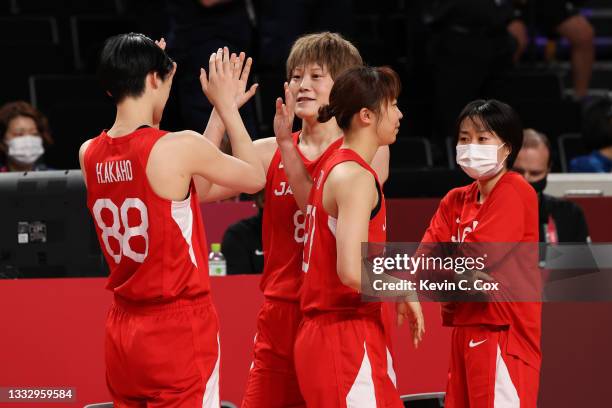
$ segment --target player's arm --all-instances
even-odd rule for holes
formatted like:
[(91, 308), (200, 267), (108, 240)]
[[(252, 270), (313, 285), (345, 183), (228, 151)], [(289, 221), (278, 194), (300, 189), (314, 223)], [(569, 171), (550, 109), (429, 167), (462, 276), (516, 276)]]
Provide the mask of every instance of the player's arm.
[(371, 211), (375, 207), (378, 197), (373, 176), (356, 163), (352, 162), (346, 162), (335, 167), (329, 175), (324, 187), (324, 203), (326, 193), (332, 194), (337, 206), (336, 244), (337, 248), (337, 272), (342, 284), (361, 292), (361, 244), (368, 241), (368, 233)]
[(292, 137), (292, 128), (294, 116), (295, 97), (289, 90), (288, 84), (284, 83), (285, 97), (285, 104), (282, 98), (277, 98), (276, 103), (276, 111), (274, 119), (274, 130), (281, 156), (286, 176), (293, 192), (294, 198), (298, 206), (304, 214), (306, 211), (306, 207), (308, 199), (313, 183), (312, 179), (299, 154)]
[[(256, 183), (259, 187), (254, 191), (250, 184), (247, 189), (239, 188), (242, 190), (248, 192), (255, 192), (262, 188), (265, 183), (265, 175), (259, 158), (239, 113), (235, 99), (236, 91), (236, 84), (233, 77), (233, 72), (235, 60), (230, 58), (229, 51), (227, 47), (211, 55), (209, 62), (209, 69), (208, 76), (205, 70), (201, 68), (201, 81), (204, 93), (215, 107), (227, 130), (234, 155), (236, 160), (227, 160), (223, 154), (207, 139), (202, 136), (202, 139), (207, 141), (207, 145), (215, 148), (216, 152), (212, 159), (225, 170), (234, 169), (239, 173), (245, 164), (253, 173), (247, 180), (257, 179)], [(232, 182), (228, 183), (226, 178), (220, 177), (225, 181), (219, 184), (229, 187), (243, 184)], [(216, 177), (205, 177), (214, 184)], [(195, 174), (203, 175), (199, 166)], [(205, 162), (205, 166), (213, 166), (213, 162)]]
[[(200, 176), (195, 176), (194, 180), (198, 195), (201, 202), (213, 202), (233, 197), (241, 193), (242, 192), (225, 186), (212, 183)], [(272, 137), (268, 138), (260, 139), (253, 142), (254, 147), (259, 157), (265, 174), (267, 174), (269, 166), (277, 146), (275, 138)]]
[[(242, 159), (228, 155), (223, 153), (207, 139), (203, 135), (196, 132), (187, 130), (166, 135), (155, 145), (152, 151), (150, 160), (164, 161), (164, 170), (190, 178), (194, 175), (199, 175), (212, 183), (224, 186), (235, 191), (250, 193), (256, 193), (264, 187), (265, 179), (260, 163), (254, 164)], [(163, 159), (167, 157), (177, 158), (170, 163)]]
[(85, 153), (91, 141), (91, 139), (86, 141), (81, 145), (81, 146), (79, 150), (79, 161), (81, 170), (85, 185), (87, 188), (87, 179), (84, 158)]
[[(240, 108), (254, 96), (259, 84), (253, 84), (247, 91), (247, 85), (252, 63), (252, 58), (245, 58), (245, 53), (241, 52), (238, 56), (231, 54), (230, 59), (235, 96), (234, 97), (237, 107)], [(231, 197), (240, 193), (221, 186), (214, 187), (209, 181), (199, 176), (194, 176), (194, 180), (199, 197), (201, 201), (207, 196), (212, 194), (218, 200)], [(226, 128), (220, 115), (217, 108), (213, 108), (203, 135), (212, 142), (215, 146), (219, 147), (226, 132)], [(201, 72), (200, 78), (200, 82), (203, 92), (207, 82), (207, 77), (204, 72)]]
[[(229, 57), (232, 65), (232, 77), (234, 80), (234, 86), (236, 90), (235, 99), (237, 105), (239, 109), (255, 95), (258, 87), (257, 83), (253, 84), (247, 91), (247, 85), (252, 65), (252, 57), (246, 58), (245, 52), (241, 52), (237, 57), (234, 53)], [(216, 146), (219, 147), (225, 133), (225, 126), (216, 108), (213, 108), (206, 127), (203, 134), (207, 138)], [(200, 75), (200, 82), (203, 90), (205, 84), (202, 82), (206, 80), (206, 75)]]

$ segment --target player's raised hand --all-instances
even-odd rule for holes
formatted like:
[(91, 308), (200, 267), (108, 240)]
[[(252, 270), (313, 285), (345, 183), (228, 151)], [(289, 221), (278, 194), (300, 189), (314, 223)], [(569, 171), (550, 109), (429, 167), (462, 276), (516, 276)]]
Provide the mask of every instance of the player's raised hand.
[(237, 84), (234, 80), (232, 70), (236, 57), (234, 53), (234, 62), (230, 56), (228, 47), (224, 47), (211, 55), (209, 61), (209, 69), (208, 74), (202, 67), (200, 74), (200, 81), (203, 91), (211, 103), (219, 110), (237, 107), (235, 99)]
[(166, 42), (164, 38), (163, 37), (159, 40), (157, 40), (156, 39), (155, 44), (163, 50), (165, 50), (166, 46)]
[(419, 301), (405, 301), (397, 303), (398, 322), (398, 326), (401, 326), (406, 319), (409, 322), (413, 340), (414, 347), (417, 348), (422, 339), (425, 332), (425, 323), (421, 307)]
[(289, 142), (293, 143), (292, 138), (292, 130), (294, 117), (295, 97), (289, 89), (288, 83), (285, 81), (284, 86), (285, 99), (277, 98), (276, 103), (276, 111), (274, 119), (274, 131), (278, 144), (289, 143)]
[(243, 106), (247, 101), (255, 95), (259, 84), (255, 83), (247, 90), (247, 84), (252, 64), (252, 58), (250, 57), (246, 58), (245, 52), (240, 52), (239, 56), (235, 59), (235, 63), (233, 65), (233, 77), (237, 84), (236, 87), (236, 103), (239, 108)]

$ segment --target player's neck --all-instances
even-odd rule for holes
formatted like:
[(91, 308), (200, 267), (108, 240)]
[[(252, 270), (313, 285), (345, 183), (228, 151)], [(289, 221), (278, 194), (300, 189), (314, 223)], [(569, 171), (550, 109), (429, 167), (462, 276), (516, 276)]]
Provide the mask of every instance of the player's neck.
[(371, 134), (371, 130), (367, 128), (356, 130), (352, 130), (347, 132), (342, 148), (348, 148), (356, 152), (360, 156), (370, 165), (379, 147), (376, 141), (376, 138)]
[(480, 193), (478, 202), (484, 203), (497, 183), (503, 176), (508, 170), (504, 167), (498, 174), (491, 178), (486, 180), (478, 180), (478, 188)]
[(153, 121), (153, 107), (147, 105), (141, 101), (128, 98), (117, 105), (117, 111), (115, 121), (112, 127), (107, 133), (111, 137), (123, 136), (132, 132), (142, 125), (154, 126)]
[(317, 121), (303, 120), (302, 123), (302, 127), (300, 135), (300, 144), (304, 146), (323, 148), (327, 147), (330, 144), (342, 135), (342, 131), (338, 126), (334, 118), (331, 119), (331, 120), (325, 123), (321, 123)]

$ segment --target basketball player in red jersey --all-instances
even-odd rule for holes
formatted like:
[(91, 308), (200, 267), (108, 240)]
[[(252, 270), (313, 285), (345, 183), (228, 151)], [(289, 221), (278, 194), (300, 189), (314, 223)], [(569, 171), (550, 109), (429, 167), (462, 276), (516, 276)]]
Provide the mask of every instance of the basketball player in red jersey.
[[(290, 185), (277, 139), (272, 137), (258, 140), (254, 143), (263, 167), (267, 174), (262, 234), (264, 257), (264, 269), (260, 286), (265, 298), (258, 317), (253, 360), (242, 404), (243, 408), (267, 407), (272, 408), (304, 406), (295, 373), (293, 354), (294, 340), (301, 317), (298, 297), (303, 275), (301, 271), (303, 244), (305, 233), (305, 218)], [(295, 113), (302, 121), (302, 129), (290, 136), (290, 148), (295, 149), (297, 159), (311, 172), (318, 163), (324, 160), (342, 144), (342, 131), (333, 119), (324, 124), (317, 121), (318, 109), (329, 102), (329, 95), (335, 79), (343, 71), (350, 67), (363, 64), (357, 49), (338, 34), (325, 32), (302, 36), (293, 45), (287, 63), (287, 74), (289, 81), (285, 88), (289, 102), (294, 101)], [(373, 165), (382, 183), (388, 177), (388, 147), (384, 146), (378, 150)], [(215, 185), (209, 190), (207, 185), (201, 189), (207, 192), (205, 199), (210, 201), (236, 195), (237, 191)], [(221, 124), (212, 117), (209, 126), (213, 123), (217, 131), (211, 139), (215, 143), (220, 143), (223, 130)], [(310, 175), (307, 171), (302, 182), (311, 185)], [(293, 115), (286, 120), (293, 123)]]
[[(392, 144), (395, 140), (402, 115), (396, 104), (401, 84), (396, 73), (389, 68), (354, 67), (346, 71), (337, 78), (330, 95), (330, 103), (320, 109), (318, 120), (324, 123), (334, 117), (345, 134), (342, 146), (317, 168), (307, 207), (307, 233), (304, 245), (303, 264), (304, 280), (301, 292), (301, 308), (304, 315), (295, 343), (295, 362), (299, 385), (308, 407), (404, 407), (395, 387), (380, 302), (364, 302), (361, 298), (361, 242), (386, 242), (386, 214), (384, 196), (376, 173), (370, 165), (379, 146)], [(412, 322), (414, 339), (417, 344), (424, 330), (422, 314), (418, 302), (411, 302), (405, 312)]]
[(105, 355), (108, 385), (115, 407), (219, 407), (219, 353), (217, 316), (210, 299), (205, 235), (193, 176), (198, 175), (211, 182), (252, 193), (263, 187), (265, 177), (252, 143), (239, 115), (235, 100), (238, 84), (234, 67), (236, 59), (231, 60), (227, 48), (211, 55), (208, 75), (201, 73), (204, 90), (228, 129), (235, 157), (224, 155), (202, 135), (192, 131), (170, 133), (157, 129), (170, 89), (176, 66), (162, 48), (144, 35), (131, 33), (108, 38), (101, 53), (99, 74), (102, 84), (117, 105), (116, 120), (112, 127), (82, 145), (79, 155), (88, 193), (87, 201), (110, 272), (107, 288), (114, 293), (114, 301), (106, 321)]
[[(423, 242), (500, 243), (538, 243), (538, 205), (535, 190), (518, 174), (507, 170), (513, 163), (522, 145), (523, 132), (519, 117), (510, 106), (495, 100), (478, 100), (468, 104), (460, 115), (457, 124), (457, 162), (475, 182), (467, 186), (451, 190), (442, 200), (423, 238)], [(453, 326), (450, 367), (445, 406), (449, 408), (491, 408), (504, 407), (529, 408), (536, 407), (541, 359), (540, 344), (541, 322), (541, 304), (534, 302), (455, 302), (442, 305), (444, 325)], [(505, 257), (517, 280), (521, 273), (531, 275), (526, 277), (537, 290), (539, 277), (532, 266), (537, 266), (537, 246), (532, 250), (515, 257), (511, 254)]]

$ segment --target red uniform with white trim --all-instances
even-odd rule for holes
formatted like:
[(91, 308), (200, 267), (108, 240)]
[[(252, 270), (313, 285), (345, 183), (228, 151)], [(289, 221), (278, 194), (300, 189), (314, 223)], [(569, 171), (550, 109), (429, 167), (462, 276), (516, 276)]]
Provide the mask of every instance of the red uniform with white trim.
[(301, 306), (304, 316), (295, 344), (295, 355), (296, 369), (301, 390), (308, 407), (403, 407), (396, 389), (391, 355), (387, 343), (382, 304), (378, 302), (364, 302), (357, 291), (341, 283), (336, 266), (337, 257), (335, 233), (337, 220), (326, 212), (323, 206), (323, 188), (328, 175), (338, 164), (353, 160), (372, 173), (377, 184), (380, 202), (369, 223), (368, 242), (386, 242), (386, 216), (384, 196), (374, 170), (356, 153), (349, 149), (340, 149), (321, 166), (310, 194), (308, 207), (307, 236), (304, 246), (303, 267), (305, 275), (301, 293)]
[(167, 132), (145, 126), (123, 137), (111, 138), (104, 131), (90, 142), (84, 156), (84, 166), (87, 178), (87, 204), (93, 217), (100, 244), (110, 270), (107, 288), (114, 293), (114, 302), (107, 317), (105, 351), (107, 382), (116, 407), (142, 406), (189, 407), (218, 407), (219, 352), (217, 315), (210, 299), (206, 240), (196, 191), (192, 182), (188, 196), (183, 202), (168, 200), (156, 195), (145, 174), (149, 155), (154, 145)]
[[(262, 237), (264, 256), (264, 269), (260, 286), (265, 298), (264, 303), (258, 317), (253, 363), (248, 379), (242, 408), (304, 406), (304, 402), (299, 389), (294, 367), (293, 350), (297, 330), (302, 317), (299, 306), (299, 290), (302, 283), (303, 275), (301, 271), (303, 244), (305, 233), (305, 217), (295, 201), (282, 164), (280, 151), (277, 149), (269, 165), (265, 190), (265, 206), (263, 214)], [(343, 138), (339, 138), (330, 144), (326, 150), (316, 160), (310, 160), (300, 153), (302, 160), (308, 171), (312, 173), (316, 167), (336, 151), (343, 142)], [(298, 144), (299, 132), (294, 132), (293, 137), (294, 143)]]
[[(533, 302), (474, 302), (450, 304), (447, 311), (443, 313), (444, 325), (453, 326), (449, 379), (445, 406), (451, 408), (536, 407), (541, 359), (540, 343), (541, 327), (541, 304)], [(423, 242), (538, 243), (538, 206), (536, 193), (518, 173), (508, 172), (502, 176), (484, 203), (479, 205), (477, 183), (451, 190), (442, 200), (423, 238)], [(515, 264), (507, 266), (518, 273), (535, 270), (530, 263), (537, 264), (537, 245), (533, 257), (507, 256), (507, 261)], [(527, 277), (533, 282), (539, 282), (539, 277)]]

